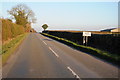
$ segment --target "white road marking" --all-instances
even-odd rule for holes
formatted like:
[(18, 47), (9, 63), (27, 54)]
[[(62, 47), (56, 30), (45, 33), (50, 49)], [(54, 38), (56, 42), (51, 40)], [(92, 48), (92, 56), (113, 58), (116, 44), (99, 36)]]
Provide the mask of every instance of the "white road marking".
[(44, 44), (47, 45), (47, 43), (43, 41)]
[(69, 71), (70, 70), (74, 76), (80, 80), (81, 80), (79, 76), (69, 67), (67, 67)]
[(53, 52), (56, 57), (58, 57), (60, 56), (49, 47), (49, 49)]

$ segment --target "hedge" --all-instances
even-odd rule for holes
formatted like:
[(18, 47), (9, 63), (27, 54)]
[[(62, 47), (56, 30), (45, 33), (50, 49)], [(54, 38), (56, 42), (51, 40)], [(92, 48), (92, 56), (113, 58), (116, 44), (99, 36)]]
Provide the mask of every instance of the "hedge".
[[(92, 36), (88, 38), (88, 45), (87, 43), (88, 46), (96, 48), (101, 50), (106, 51), (112, 54), (115, 54), (120, 55), (119, 53), (120, 51), (119, 46), (120, 48), (120, 34), (92, 34)], [(72, 32), (58, 31), (43, 31), (43, 33), (48, 33), (48, 34), (56, 36), (62, 38), (72, 41), (78, 44), (83, 45), (83, 39), (82, 32)]]
[(120, 66), (118, 63), (120, 60), (120, 56), (115, 54), (112, 54), (108, 52), (95, 48), (87, 46), (81, 45), (78, 44), (74, 42), (63, 38), (58, 38), (60, 37), (55, 36), (45, 33), (40, 33), (43, 35), (56, 40), (65, 44), (71, 47), (86, 53), (89, 54), (90, 54), (97, 57), (109, 62), (114, 64), (118, 66)]
[(18, 25), (14, 23), (13, 23), (10, 21), (6, 19), (1, 19), (2, 21), (2, 40), (3, 42), (9, 40), (7, 39), (11, 39), (19, 35), (24, 33), (25, 31), (24, 27), (20, 25)]

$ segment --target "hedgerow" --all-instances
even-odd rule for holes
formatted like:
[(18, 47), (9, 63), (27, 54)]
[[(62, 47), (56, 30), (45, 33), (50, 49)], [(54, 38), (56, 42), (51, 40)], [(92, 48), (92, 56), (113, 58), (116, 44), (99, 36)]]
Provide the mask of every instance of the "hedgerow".
[(10, 21), (6, 19), (1, 19), (2, 21), (2, 40), (3, 42), (9, 40), (7, 39), (11, 39), (19, 35), (24, 33), (25, 31), (24, 27), (20, 25), (18, 25), (14, 23), (13, 23)]
[(81, 51), (85, 52), (89, 54), (91, 54), (98, 57), (113, 63), (119, 65), (118, 63), (120, 60), (120, 56), (115, 54), (112, 54), (106, 51), (101, 50), (93, 47), (81, 45), (69, 40), (55, 36), (45, 33), (40, 33), (43, 35), (51, 38), (61, 42), (70, 46)]

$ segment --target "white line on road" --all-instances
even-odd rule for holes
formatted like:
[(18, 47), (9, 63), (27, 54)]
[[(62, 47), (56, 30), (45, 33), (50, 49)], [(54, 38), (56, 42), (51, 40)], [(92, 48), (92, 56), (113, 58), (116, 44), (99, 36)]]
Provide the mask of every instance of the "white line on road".
[(49, 49), (53, 52), (56, 57), (58, 57), (60, 56), (49, 47)]
[(44, 44), (47, 45), (47, 43), (43, 41)]
[(69, 67), (67, 67), (69, 71), (70, 70), (74, 76), (80, 80), (81, 80), (79, 76)]

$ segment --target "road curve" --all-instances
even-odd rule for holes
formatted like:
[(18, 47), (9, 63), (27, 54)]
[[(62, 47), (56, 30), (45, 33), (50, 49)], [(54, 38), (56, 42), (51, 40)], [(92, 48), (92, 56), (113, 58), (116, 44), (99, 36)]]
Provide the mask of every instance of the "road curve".
[(118, 68), (112, 65), (94, 57), (85, 53), (78, 51), (67, 46), (54, 40), (41, 35), (37, 33), (30, 33), (19, 47), (15, 53), (14, 53), (3, 67), (3, 78), (75, 78), (75, 77), (80, 79), (83, 78), (118, 78)]

